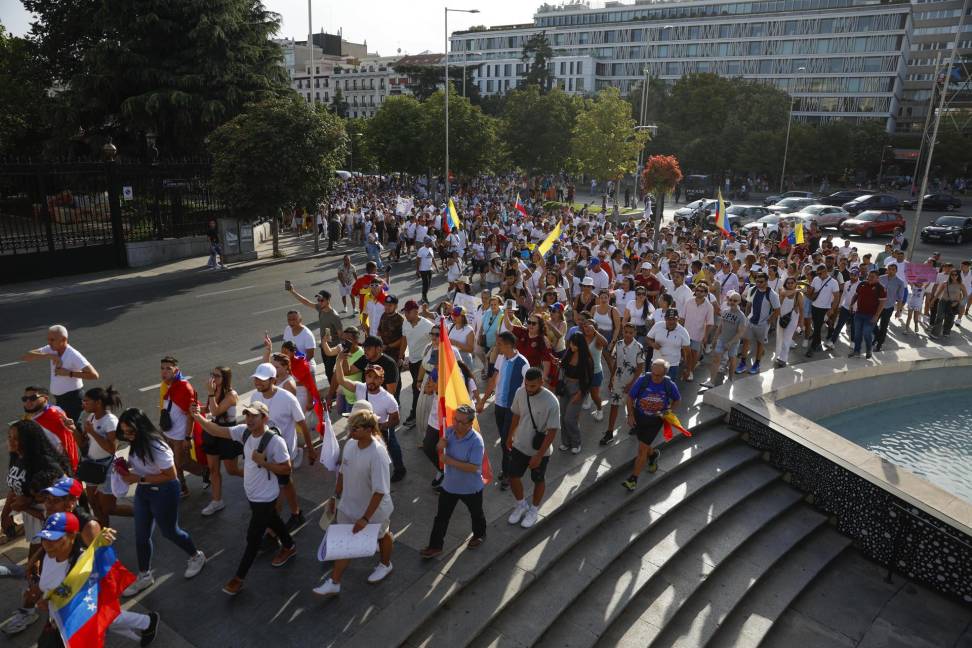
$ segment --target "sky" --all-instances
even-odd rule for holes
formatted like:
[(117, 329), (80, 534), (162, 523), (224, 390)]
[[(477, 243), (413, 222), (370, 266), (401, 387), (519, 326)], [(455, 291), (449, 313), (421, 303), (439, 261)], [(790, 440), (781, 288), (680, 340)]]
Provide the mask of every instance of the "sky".
[[(443, 3), (436, 0), (354, 0), (343, 2), (312, 0), (314, 32), (324, 30), (333, 34), (341, 27), (346, 40), (359, 43), (367, 39), (369, 52), (377, 52), (383, 56), (395, 55), (400, 49), (402, 54), (416, 54), (423, 51), (442, 52), (444, 47)], [(449, 13), (449, 31), (456, 31), (480, 24), (491, 26), (532, 22), (533, 13), (543, 0), (453, 0), (452, 9), (479, 8), (480, 14)], [(308, 31), (307, 0), (264, 0), (265, 7), (282, 15), (282, 26), (279, 36), (305, 40)], [(18, 0), (0, 0), (0, 21), (9, 33), (22, 36), (28, 31), (31, 17)]]

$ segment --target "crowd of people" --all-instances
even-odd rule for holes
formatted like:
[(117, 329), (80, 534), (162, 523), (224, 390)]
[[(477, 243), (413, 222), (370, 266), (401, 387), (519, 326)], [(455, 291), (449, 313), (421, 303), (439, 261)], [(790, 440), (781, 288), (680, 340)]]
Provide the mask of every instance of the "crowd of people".
[[(625, 438), (618, 416), (636, 440), (633, 469), (622, 487), (635, 491), (640, 472), (657, 470), (666, 422), (690, 382), (704, 389), (805, 356), (843, 351), (851, 358), (881, 353), (892, 337), (901, 346), (923, 334), (947, 339), (971, 312), (971, 264), (938, 263), (935, 280), (908, 282), (905, 238), (897, 236), (875, 257), (814, 230), (799, 244), (784, 225), (778, 235), (729, 236), (697, 225), (653, 227), (649, 219), (613, 220), (609, 211), (547, 200), (574, 193), (573, 184), (530, 182), (510, 176), (480, 178), (453, 188), (454, 212), (422, 188), (372, 177), (348, 182), (319, 213), (317, 234), (345, 252), (333, 281), (341, 310), (329, 289), (308, 298), (286, 283), (296, 308), (288, 313), (279, 349), (266, 332), (264, 359), (248, 377), (249, 398), (235, 390), (230, 367), (213, 367), (208, 379), (191, 384), (172, 355), (161, 356), (159, 406), (153, 411), (122, 407), (122, 396), (112, 387), (86, 387), (103, 377), (70, 343), (64, 325), (51, 326), (46, 345), (23, 356), (50, 364), (49, 386), (28, 386), (22, 395), (24, 417), (8, 429), (11, 463), (1, 525), (9, 538), (16, 534), (15, 513), (31, 546), (22, 606), (3, 628), (14, 635), (38, 619), (37, 606), (49, 584), (45, 529), (55, 514), (72, 513), (55, 521), (81, 547), (118, 517), (132, 517), (138, 574), (125, 596), (151, 588), (154, 530), (186, 554), (185, 579), (203, 570), (207, 558), (180, 521), (179, 502), (190, 494), (187, 472), (204, 480), (211, 501), (200, 512), (208, 518), (224, 510), (227, 479), (240, 476), (251, 513), (237, 569), (222, 590), (237, 596), (259, 552), (273, 550), (272, 566), (284, 567), (298, 552), (292, 532), (306, 522), (298, 500), (297, 468), (327, 459), (319, 443), (342, 417), (348, 418), (334, 494), (323, 508), (336, 524), (352, 525), (355, 533), (377, 524), (379, 560), (367, 580), (378, 584), (393, 572), (393, 528), (407, 521), (396, 518), (392, 486), (412, 473), (424, 474), (438, 494), (438, 507), (423, 558), (440, 554), (455, 505), (461, 500), (472, 518), (471, 550), (483, 544), (487, 531), (483, 500), (485, 463), (498, 468), (494, 486), (513, 495), (508, 522), (528, 529), (539, 521), (548, 465), (557, 452), (579, 454), (586, 443), (607, 446)], [(448, 337), (470, 401), (455, 410), (449, 426), (438, 403), (440, 339)], [(154, 638), (159, 616), (154, 614), (117, 620), (115, 629), (146, 644)], [(414, 428), (427, 464), (407, 465), (397, 431)], [(347, 561), (341, 559), (314, 593), (325, 597), (339, 594)], [(476, 422), (491, 406), (496, 438), (484, 438)], [(317, 316), (318, 336), (304, 323), (300, 307)], [(446, 286), (444, 299), (429, 299), (439, 277)], [(352, 250), (363, 246), (368, 259), (356, 266)], [(532, 488), (528, 496), (523, 481), (528, 472)]]

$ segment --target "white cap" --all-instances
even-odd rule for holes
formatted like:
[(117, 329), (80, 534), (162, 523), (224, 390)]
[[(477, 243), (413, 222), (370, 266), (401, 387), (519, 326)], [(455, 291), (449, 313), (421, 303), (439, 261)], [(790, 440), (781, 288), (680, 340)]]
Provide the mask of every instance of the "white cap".
[(272, 378), (276, 378), (276, 368), (270, 363), (260, 363), (250, 377), (262, 380), (267, 380)]
[(374, 412), (373, 406), (368, 400), (363, 401), (359, 400), (352, 405), (351, 411), (351, 415), (352, 414), (362, 411), (367, 411)]
[(589, 277), (585, 277), (581, 282), (582, 287), (583, 286), (589, 286), (593, 287), (594, 286), (594, 282), (593, 278)]

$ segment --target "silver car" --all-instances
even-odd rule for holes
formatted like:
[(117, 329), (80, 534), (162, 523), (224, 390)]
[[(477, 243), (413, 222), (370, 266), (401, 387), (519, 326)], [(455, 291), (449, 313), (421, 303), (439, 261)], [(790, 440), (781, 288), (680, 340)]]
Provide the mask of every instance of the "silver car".
[(816, 204), (816, 200), (811, 198), (802, 198), (793, 197), (786, 198), (769, 207), (770, 212), (781, 214), (788, 214), (798, 212), (811, 205)]
[(802, 217), (807, 224), (815, 222), (818, 228), (838, 228), (843, 221), (850, 218), (850, 214), (841, 207), (819, 204), (815, 204), (804, 208), (795, 215)]

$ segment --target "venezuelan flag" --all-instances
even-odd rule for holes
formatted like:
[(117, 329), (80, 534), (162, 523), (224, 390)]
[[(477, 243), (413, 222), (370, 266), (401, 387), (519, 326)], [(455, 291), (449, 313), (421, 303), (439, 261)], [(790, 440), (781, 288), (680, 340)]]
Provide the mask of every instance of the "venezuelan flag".
[(794, 225), (794, 229), (788, 236), (788, 241), (791, 245), (802, 244), (805, 242), (804, 237), (803, 224), (801, 221), (797, 221)]
[[(438, 391), (438, 402), (440, 426), (440, 439), (444, 434), (446, 429), (453, 424), (455, 410), (462, 404), (473, 405), (465, 383), (462, 372), (457, 364), (456, 357), (447, 333), (447, 327), (443, 317), (440, 322), (437, 377)], [(484, 453), (482, 469), (482, 479), (485, 484), (489, 484), (492, 480), (492, 474), (488, 456)], [(476, 432), (480, 431), (477, 417), (473, 425)]]
[(539, 246), (539, 251), (541, 255), (545, 256), (550, 250), (555, 242), (559, 239), (561, 232), (561, 222), (558, 222), (554, 228)]
[(718, 200), (715, 224), (725, 238), (731, 236), (731, 232), (729, 231), (723, 197), (720, 189), (717, 195)]
[(454, 204), (453, 200), (450, 198), (448, 202), (448, 206), (443, 216), (443, 231), (447, 234), (452, 230), (457, 230), (461, 228), (461, 223)]
[(103, 645), (105, 633), (111, 623), (120, 613), (119, 599), (122, 591), (135, 580), (135, 576), (119, 562), (113, 548), (102, 532), (80, 557), (61, 585), (48, 594), (50, 602), (49, 611), (58, 628), (66, 648), (89, 648)]

